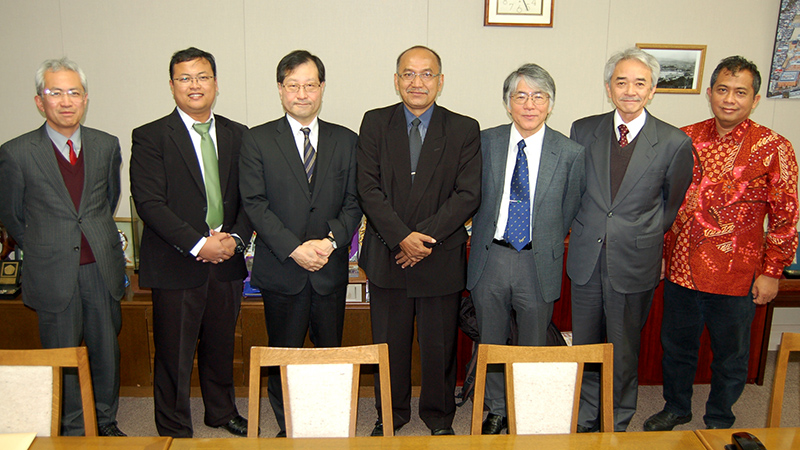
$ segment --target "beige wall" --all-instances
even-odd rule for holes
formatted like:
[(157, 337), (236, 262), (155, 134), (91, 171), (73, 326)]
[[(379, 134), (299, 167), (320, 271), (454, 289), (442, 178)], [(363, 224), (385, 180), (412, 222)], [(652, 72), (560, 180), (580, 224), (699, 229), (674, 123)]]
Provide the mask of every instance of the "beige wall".
[[(169, 113), (174, 106), (168, 87), (168, 63), (172, 52), (192, 45), (211, 52), (217, 57), (220, 93), (214, 111), (253, 127), (282, 114), (275, 85), (275, 67), (280, 58), (293, 49), (304, 48), (324, 59), (328, 73), (322, 118), (357, 130), (364, 111), (399, 101), (391, 83), (395, 58), (400, 51), (414, 44), (429, 45), (442, 55), (446, 83), (439, 104), (476, 118), (484, 128), (508, 122), (501, 100), (502, 81), (509, 72), (524, 62), (535, 62), (546, 68), (557, 82), (557, 101), (548, 125), (567, 134), (572, 120), (612, 109), (602, 85), (602, 67), (609, 54), (638, 42), (708, 45), (703, 90), (715, 65), (723, 57), (739, 53), (757, 63), (765, 79), (768, 75), (779, 4), (779, 0), (676, 0), (668, 3), (638, 0), (555, 0), (553, 28), (483, 27), (483, 0), (410, 0), (403, 2), (380, 0), (228, 0), (224, 1), (202, 0), (2, 0), (0, 7), (0, 41), (3, 58), (3, 113), (0, 122), (0, 143), (39, 126), (44, 121), (33, 103), (35, 70), (44, 59), (66, 55), (78, 62), (89, 77), (90, 106), (84, 124), (119, 136), (123, 152), (123, 197), (116, 215), (128, 216), (128, 167), (131, 129)], [(711, 116), (705, 95), (656, 94), (649, 111), (679, 127)], [(799, 100), (763, 100), (752, 117), (800, 145), (800, 132), (796, 125), (800, 112)]]

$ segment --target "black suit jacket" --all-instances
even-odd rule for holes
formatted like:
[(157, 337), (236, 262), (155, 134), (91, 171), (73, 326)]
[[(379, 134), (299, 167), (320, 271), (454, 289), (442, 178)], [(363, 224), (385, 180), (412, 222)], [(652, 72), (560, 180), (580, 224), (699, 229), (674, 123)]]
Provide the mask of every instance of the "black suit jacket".
[[(481, 165), (479, 124), (474, 119), (454, 113), (436, 104), (423, 144), (414, 182), (412, 186), (407, 126), (403, 107), (402, 103), (366, 112), (362, 122), (358, 150), (358, 194), (368, 224), (361, 251), (360, 262), (370, 281), (383, 288), (407, 289), (409, 297), (440, 296), (463, 290), (466, 282), (466, 247), (467, 235), (464, 224), (480, 205)], [(413, 230), (433, 237), (437, 241), (430, 255), (412, 267), (404, 269), (394, 261), (400, 244)]]
[[(144, 223), (140, 260), (139, 283), (142, 287), (169, 289), (191, 289), (207, 281), (210, 271), (219, 281), (231, 281), (245, 278), (247, 273), (242, 255), (237, 254), (221, 264), (200, 263), (189, 252), (203, 236), (207, 236), (205, 188), (199, 163), (188, 131), (176, 109), (172, 114), (133, 130), (132, 136), (133, 142), (130, 172), (131, 188), (137, 211)], [(215, 114), (219, 175), (223, 200), (224, 218), (222, 231), (238, 234), (246, 242), (252, 232), (242, 208), (238, 189), (239, 169), (238, 161), (242, 134), (247, 127)]]
[[(246, 213), (258, 234), (251, 283), (254, 287), (287, 295), (298, 294), (309, 280), (317, 293), (327, 296), (348, 283), (348, 246), (355, 230), (362, 218), (356, 195), (355, 176), (355, 150), (357, 139), (355, 133), (345, 127), (318, 120), (319, 130), (313, 187), (311, 192), (300, 155), (288, 121), (285, 117), (260, 125), (244, 133), (240, 164), (240, 188)], [(288, 256), (306, 240), (324, 238), (332, 231), (338, 247), (330, 256), (327, 264), (320, 271), (308, 272)]]

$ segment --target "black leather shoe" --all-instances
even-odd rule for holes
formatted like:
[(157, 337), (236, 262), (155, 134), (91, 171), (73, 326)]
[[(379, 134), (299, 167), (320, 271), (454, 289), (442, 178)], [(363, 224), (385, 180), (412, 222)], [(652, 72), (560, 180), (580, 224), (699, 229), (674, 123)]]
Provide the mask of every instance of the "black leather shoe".
[(127, 435), (120, 430), (116, 424), (110, 424), (106, 425), (102, 425), (98, 427), (98, 436), (121, 437), (126, 437)]
[(599, 424), (594, 427), (588, 427), (581, 425), (577, 425), (576, 432), (579, 433), (592, 433), (599, 432)]
[(285, 430), (282, 430), (277, 433), (276, 438), (286, 438), (287, 436), (287, 434)]
[(431, 435), (434, 436), (451, 435), (455, 435), (454, 431), (452, 427), (445, 427), (443, 428), (438, 428), (431, 431)]
[(726, 429), (730, 428), (729, 426), (715, 425), (710, 425), (706, 424), (706, 429)]
[(482, 425), (482, 434), (487, 435), (493, 435), (500, 434), (503, 430), (507, 428), (507, 418), (496, 414), (489, 413), (484, 421)]
[(247, 430), (248, 424), (246, 419), (239, 415), (237, 415), (225, 424), (215, 428), (222, 428), (233, 434), (237, 436), (243, 437), (247, 437)]
[(688, 423), (692, 420), (692, 413), (684, 416), (678, 416), (663, 409), (662, 411), (652, 416), (645, 421), (643, 427), (644, 431), (670, 431), (677, 425)]
[[(384, 436), (383, 424), (381, 420), (377, 420), (373, 429), (370, 435), (371, 436)], [(399, 430), (404, 426), (402, 425), (394, 427), (394, 434), (396, 435)]]

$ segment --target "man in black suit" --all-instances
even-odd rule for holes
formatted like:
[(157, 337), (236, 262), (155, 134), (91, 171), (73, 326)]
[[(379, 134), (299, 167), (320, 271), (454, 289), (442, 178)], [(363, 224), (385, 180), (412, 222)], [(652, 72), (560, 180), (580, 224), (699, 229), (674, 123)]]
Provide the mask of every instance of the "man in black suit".
[(199, 379), (205, 407), (205, 425), (221, 427), (236, 435), (247, 436), (247, 421), (239, 415), (234, 402), (233, 371), (234, 332), (241, 301), (242, 280), (246, 275), (241, 237), (250, 235), (251, 229), (241, 206), (238, 187), (239, 153), (244, 126), (212, 113), (211, 109), (218, 89), (215, 60), (211, 54), (192, 47), (175, 53), (170, 62), (170, 85), (177, 108), (169, 115), (134, 130), (130, 173), (131, 187), (137, 210), (145, 225), (142, 238), (139, 279), (140, 286), (152, 288), (153, 304), (155, 421), (159, 434), (174, 437), (193, 437), (190, 405), (191, 377), (194, 355), (197, 349)]
[[(635, 47), (611, 56), (605, 67), (605, 81), (607, 94), (616, 107), (615, 111), (578, 120), (572, 126), (570, 137), (586, 148), (586, 187), (577, 216), (572, 224), (566, 273), (571, 277), (572, 300), (573, 344), (598, 344), (606, 340), (614, 345), (614, 431), (625, 431), (636, 410), (638, 386), (638, 361), (641, 331), (647, 318), (655, 289), (661, 278), (663, 237), (675, 218), (691, 180), (693, 162), (691, 141), (682, 131), (652, 116), (645, 108), (654, 95), (660, 69), (658, 60)], [(578, 432), (598, 429), (599, 374), (593, 370), (584, 377), (578, 423)]]
[[(403, 99), (401, 103), (367, 112), (362, 120), (358, 150), (358, 194), (368, 224), (359, 261), (369, 280), (372, 335), (375, 343), (388, 343), (391, 371), (393, 422), (395, 430), (410, 421), (411, 374), (411, 349), (416, 316), (422, 370), (419, 415), (434, 435), (451, 434), (455, 407), (457, 313), (466, 278), (466, 232), (464, 225), (480, 204), (481, 166), (479, 125), (474, 119), (454, 113), (434, 103), (442, 87), (441, 60), (435, 52), (423, 46), (414, 46), (398, 56), (394, 85)], [(380, 417), (371, 435), (383, 435), (383, 424)], [(376, 376), (376, 405), (380, 416), (379, 383)]]
[[(66, 58), (43, 61), (36, 75), (36, 105), (46, 116), (46, 124), (0, 146), (0, 218), (25, 254), (25, 274), (22, 286), (24, 304), (37, 312), (42, 348), (76, 347), (85, 340), (90, 360), (99, 436), (125, 436), (117, 427), (116, 416), (118, 407), (120, 354), (117, 337), (121, 326), (120, 300), (124, 294), (124, 258), (113, 214), (120, 195), (120, 147), (117, 137), (80, 125), (88, 102), (86, 77), (77, 64)], [(84, 431), (79, 383), (76, 372), (64, 374), (62, 429), (63, 435), (83, 435)]]
[[(240, 164), (240, 188), (245, 210), (257, 234), (256, 249), (250, 284), (262, 290), (269, 346), (301, 348), (310, 325), (310, 339), (316, 347), (339, 347), (342, 340), (348, 272), (348, 244), (362, 217), (356, 196), (355, 173), (357, 136), (349, 129), (317, 119), (325, 87), (325, 69), (321, 59), (303, 50), (296, 50), (285, 56), (277, 66), (277, 86), (285, 116), (244, 133)], [(276, 372), (269, 377), (268, 390), (270, 401), (280, 427), (279, 437), (286, 437), (280, 375)]]

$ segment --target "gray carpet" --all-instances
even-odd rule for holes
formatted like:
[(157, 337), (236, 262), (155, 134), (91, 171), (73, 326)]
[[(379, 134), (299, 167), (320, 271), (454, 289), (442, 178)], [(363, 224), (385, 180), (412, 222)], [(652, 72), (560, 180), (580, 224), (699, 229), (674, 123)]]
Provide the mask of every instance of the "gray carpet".
[[(737, 419), (735, 427), (748, 428), (760, 428), (765, 426), (768, 407), (777, 352), (769, 352), (764, 386), (748, 384), (734, 409)], [(153, 402), (151, 397), (122, 397), (120, 401), (118, 417), (119, 428), (131, 436), (152, 436), (157, 435), (153, 417)], [(800, 427), (800, 355), (794, 354), (789, 364), (783, 410), (782, 426)], [(641, 431), (643, 422), (651, 415), (661, 410), (663, 406), (661, 386), (640, 386), (638, 410), (629, 427), (629, 431)], [(201, 398), (192, 398), (194, 438), (231, 437), (227, 431), (207, 427), (203, 423), (203, 407)], [(709, 385), (696, 385), (693, 400), (694, 419), (689, 423), (675, 428), (689, 430), (705, 428), (703, 421), (704, 407), (709, 391)], [(359, 403), (357, 435), (364, 436), (369, 434), (377, 417), (373, 398), (362, 398)], [(273, 437), (279, 431), (267, 399), (262, 399), (261, 412), (261, 437)], [(424, 435), (430, 432), (415, 413), (418, 409), (418, 397), (412, 399), (412, 420), (396, 434), (401, 435)], [(457, 434), (468, 434), (472, 403), (470, 402), (457, 410), (453, 427)], [(237, 398), (239, 413), (246, 417), (248, 408), (246, 398)]]

